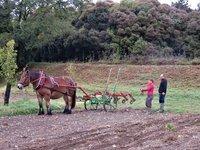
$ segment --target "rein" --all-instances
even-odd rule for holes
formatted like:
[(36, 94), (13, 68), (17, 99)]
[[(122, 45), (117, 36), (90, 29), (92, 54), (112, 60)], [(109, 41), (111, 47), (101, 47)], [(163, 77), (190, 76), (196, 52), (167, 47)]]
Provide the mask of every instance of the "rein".
[[(38, 78), (32, 81), (29, 82), (32, 83), (33, 83), (43, 78)], [(45, 76), (44, 78), (46, 78)]]

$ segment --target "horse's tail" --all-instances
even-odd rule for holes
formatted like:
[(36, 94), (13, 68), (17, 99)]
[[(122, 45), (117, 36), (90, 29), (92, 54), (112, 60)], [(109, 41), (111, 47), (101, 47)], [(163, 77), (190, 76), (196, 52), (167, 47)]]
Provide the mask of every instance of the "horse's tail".
[(73, 94), (72, 97), (72, 106), (71, 107), (72, 109), (75, 108), (76, 102), (76, 89), (75, 89)]
[(76, 102), (76, 84), (72, 78), (70, 77), (68, 77), (68, 81), (67, 81), (69, 85), (70, 85), (75, 87), (71, 89), (74, 90), (72, 96), (72, 103), (71, 107), (72, 109), (75, 108)]

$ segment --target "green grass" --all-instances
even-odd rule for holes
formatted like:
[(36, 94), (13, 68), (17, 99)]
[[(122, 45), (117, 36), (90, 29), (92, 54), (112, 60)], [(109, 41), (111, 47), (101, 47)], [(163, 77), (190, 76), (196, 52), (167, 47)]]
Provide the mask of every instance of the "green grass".
[[(169, 88), (169, 89), (166, 96), (165, 103), (165, 110), (169, 112), (178, 113), (200, 113), (200, 93), (200, 89), (183, 89)], [(145, 101), (146, 97), (146, 95), (140, 95), (140, 93), (138, 91), (139, 88), (132, 88), (131, 90), (133, 91), (134, 97), (138, 100), (133, 104), (133, 108), (144, 108)], [(159, 108), (159, 100), (158, 102), (159, 97), (158, 94), (156, 94), (154, 95), (153, 104), (153, 110), (158, 110)]]
[(171, 89), (169, 92), (169, 93), (166, 98), (166, 109), (171, 112), (180, 113), (200, 113), (200, 93), (200, 89)]
[[(5, 116), (10, 116), (23, 115), (34, 114), (38, 113), (38, 104), (36, 100), (20, 100), (18, 101), (12, 102), (8, 105), (10, 106), (4, 106), (2, 103), (0, 106), (0, 117)], [(63, 106), (61, 102), (59, 101), (52, 101), (52, 110), (54, 111), (61, 110), (62, 106)]]
[[(200, 88), (191, 88), (185, 89), (175, 88), (171, 88), (169, 87), (166, 97), (165, 102), (165, 109), (167, 112), (180, 113), (200, 113)], [(124, 107), (131, 107), (135, 109), (145, 108), (145, 104), (146, 96), (145, 94), (143, 95), (140, 94), (139, 89), (142, 87), (128, 86), (121, 85), (117, 87), (117, 91), (126, 91), (132, 93), (134, 97), (136, 100), (132, 105), (126, 104), (125, 103)], [(83, 87), (88, 90), (85, 90), (91, 92), (96, 90), (97, 89), (98, 89), (103, 92), (105, 85), (100, 85), (97, 87), (94, 86), (96, 85), (89, 85), (87, 84)], [(155, 111), (159, 109), (159, 103), (158, 98), (159, 100), (158, 94), (156, 94), (154, 95), (153, 104), (152, 102), (153, 108), (151, 109), (155, 110)], [(78, 95), (81, 95), (81, 93), (79, 90)], [(111, 90), (113, 86), (111, 84), (110, 88)]]
[[(180, 113), (195, 113), (200, 114), (200, 88), (187, 88), (189, 89), (181, 88), (172, 88), (170, 86), (166, 97), (165, 109), (167, 112)], [(30, 100), (22, 99), (24, 100), (12, 101), (11, 99), (9, 106), (4, 106), (3, 103), (0, 103), (0, 117), (5, 116), (25, 115), (30, 114), (37, 114), (38, 110), (38, 105), (37, 100)], [(136, 100), (131, 106), (129, 103), (124, 104), (120, 104), (120, 106), (125, 107), (131, 107), (135, 109), (140, 109), (145, 108), (145, 103), (146, 95), (141, 95), (139, 89), (142, 87), (137, 86), (123, 85), (117, 86), (117, 91), (124, 91), (131, 92)], [(91, 93), (98, 90), (103, 92), (105, 88), (105, 84), (98, 84), (98, 87), (96, 84), (92, 84), (82, 83), (83, 87), (86, 91), (87, 92)], [(64, 107), (64, 101), (61, 99), (57, 100), (53, 100), (51, 101), (53, 113), (56, 112), (62, 112), (62, 111)], [(158, 94), (155, 94), (153, 101), (153, 110), (158, 110), (159, 108), (158, 98)], [(79, 102), (76, 107), (81, 109), (84, 110), (83, 103)], [(31, 88), (27, 88), (27, 92), (33, 94), (35, 94)], [(82, 91), (78, 90), (77, 95), (80, 96), (82, 95)], [(109, 88), (111, 92), (114, 85), (110, 85)], [(15, 92), (19, 92), (18, 90), (14, 89), (11, 91)], [(45, 109), (45, 104), (44, 107)]]

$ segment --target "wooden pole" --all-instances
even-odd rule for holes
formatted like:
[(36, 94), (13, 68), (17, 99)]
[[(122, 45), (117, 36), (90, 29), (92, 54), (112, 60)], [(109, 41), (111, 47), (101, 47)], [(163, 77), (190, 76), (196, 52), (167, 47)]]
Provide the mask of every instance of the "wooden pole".
[(9, 103), (10, 95), (11, 89), (11, 85), (12, 84), (8, 83), (7, 82), (6, 89), (4, 97), (4, 105), (8, 105)]

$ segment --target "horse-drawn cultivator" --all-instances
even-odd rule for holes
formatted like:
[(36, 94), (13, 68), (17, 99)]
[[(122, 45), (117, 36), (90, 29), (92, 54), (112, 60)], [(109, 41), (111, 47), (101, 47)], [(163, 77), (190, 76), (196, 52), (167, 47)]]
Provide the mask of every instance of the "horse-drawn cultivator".
[(84, 106), (86, 110), (90, 110), (88, 109), (94, 110), (99, 108), (100, 107), (104, 107), (102, 108), (106, 111), (112, 111), (116, 109), (121, 99), (121, 103), (124, 103), (128, 101), (129, 101), (131, 105), (135, 100), (132, 95), (131, 93), (123, 92), (116, 92), (117, 84), (118, 84), (119, 76), (122, 70), (120, 67), (115, 78), (115, 81), (114, 86), (112, 91), (107, 87), (109, 87), (112, 70), (112, 67), (110, 70), (107, 81), (106, 85), (105, 90), (101, 92), (99, 91), (89, 94), (81, 87), (76, 84), (71, 78), (56, 77), (52, 77), (47, 75), (42, 71), (31, 71), (26, 67), (25, 67), (20, 78), (20, 80), (18, 84), (18, 89), (22, 89), (27, 86), (31, 83), (37, 95), (39, 107), (39, 111), (38, 113), (39, 115), (44, 114), (44, 111), (42, 103), (43, 98), (44, 98), (46, 102), (47, 112), (48, 115), (52, 115), (51, 110), (50, 100), (53, 99), (57, 99), (61, 97), (63, 97), (64, 100), (66, 105), (65, 106), (63, 113), (71, 114), (71, 108), (72, 110), (75, 106), (76, 98), (76, 90), (79, 89), (83, 92), (83, 96), (81, 98), (84, 102)]
[(95, 110), (99, 108), (100, 107), (104, 107), (102, 108), (106, 111), (113, 111), (118, 108), (117, 107), (119, 102), (124, 103), (129, 101), (130, 105), (131, 103), (132, 105), (135, 100), (131, 93), (123, 92), (116, 92), (117, 84), (118, 84), (119, 76), (122, 70), (122, 68), (118, 68), (120, 69), (118, 70), (114, 86), (112, 92), (108, 89), (110, 81), (112, 70), (112, 68), (111, 67), (109, 74), (106, 85), (105, 89), (103, 92), (97, 91), (91, 94), (89, 94), (81, 87), (76, 87), (79, 89), (84, 93), (82, 97), (78, 97), (83, 101), (84, 101), (84, 106), (86, 110)]

